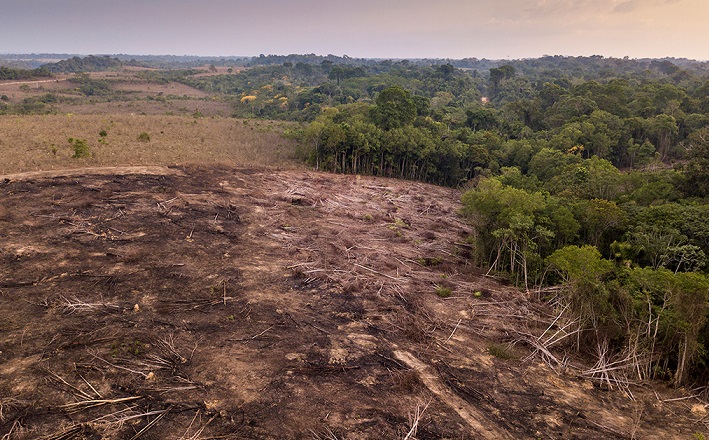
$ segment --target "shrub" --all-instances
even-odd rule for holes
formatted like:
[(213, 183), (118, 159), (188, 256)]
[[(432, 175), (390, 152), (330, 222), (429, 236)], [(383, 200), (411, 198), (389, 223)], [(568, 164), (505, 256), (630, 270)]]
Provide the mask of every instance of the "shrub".
[(440, 265), (443, 261), (442, 257), (436, 257), (424, 257), (417, 259), (417, 261), (420, 265), (430, 267), (436, 266)]
[(143, 142), (150, 142), (150, 135), (146, 132), (142, 132), (137, 138), (138, 141)]
[(493, 356), (501, 359), (506, 360), (514, 359), (515, 356), (506, 345), (495, 343), (491, 343), (487, 348), (488, 353)]
[(452, 293), (452, 289), (443, 286), (437, 285), (436, 284), (435, 290), (436, 294), (440, 297), (442, 298), (446, 298), (450, 297)]
[(91, 153), (88, 144), (86, 140), (70, 138), (69, 137), (68, 141), (70, 145), (74, 152), (71, 158), (79, 158), (90, 157)]

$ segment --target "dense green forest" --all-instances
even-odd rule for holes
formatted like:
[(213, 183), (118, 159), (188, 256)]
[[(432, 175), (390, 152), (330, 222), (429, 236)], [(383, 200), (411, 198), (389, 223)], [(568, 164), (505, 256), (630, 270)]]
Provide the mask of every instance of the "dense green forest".
[[(249, 69), (222, 75), (196, 76), (193, 69), (142, 72), (144, 80), (157, 82), (178, 81), (233, 101), (234, 116), (289, 120), (298, 123), (288, 134), (301, 142), (303, 159), (319, 170), (403, 178), (465, 188), (462, 212), (473, 226), (471, 258), (489, 274), (508, 280), (558, 307), (560, 325), (553, 343), (572, 342), (574, 348), (597, 358), (600, 365), (612, 366), (613, 380), (665, 379), (678, 386), (707, 380), (709, 353), (709, 204), (709, 64), (686, 60), (636, 60), (595, 57), (548, 57), (507, 62), (484, 60), (357, 60), (347, 57), (293, 55), (253, 57)], [(76, 79), (99, 94), (102, 90), (86, 78)]]

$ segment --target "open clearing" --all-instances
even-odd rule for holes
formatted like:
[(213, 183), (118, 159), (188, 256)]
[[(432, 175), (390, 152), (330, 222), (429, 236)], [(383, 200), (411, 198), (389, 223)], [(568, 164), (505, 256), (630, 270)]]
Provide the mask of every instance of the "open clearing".
[[(113, 71), (84, 73), (89, 79), (106, 81), (110, 90), (88, 96), (81, 92), (79, 83), (72, 81), (74, 74), (58, 74), (52, 79), (44, 79), (20, 81), (0, 81), (0, 96), (9, 104), (19, 104), (29, 100), (44, 99), (47, 104), (44, 109), (51, 113), (65, 113), (92, 115), (140, 114), (145, 115), (190, 115), (198, 112), (204, 116), (230, 116), (233, 110), (229, 100), (217, 94), (212, 94), (178, 82), (152, 82), (141, 78), (137, 73), (154, 69), (128, 68)], [(220, 74), (227, 74), (227, 68), (219, 67), (216, 72), (210, 72), (206, 66), (196, 71), (203, 71), (196, 77)], [(238, 72), (241, 68), (234, 68), (233, 72)], [(50, 100), (46, 100), (46, 96), (51, 96)]]
[[(554, 319), (547, 306), (481, 275), (466, 259), (468, 226), (458, 218), (460, 191), (412, 182), (298, 171), (212, 166), (129, 168), (0, 176), (0, 435), (10, 439), (161, 439), (254, 438), (403, 439), (554, 438), (575, 439), (688, 438), (706, 431), (706, 412), (683, 391), (632, 387), (632, 396), (578, 378), (583, 359), (559, 351), (563, 364), (554, 372), (529, 345)], [(128, 138), (143, 130), (137, 125)]]
[[(0, 175), (20, 172), (106, 166), (169, 165), (189, 163), (216, 163), (226, 165), (246, 165), (267, 164), (274, 167), (294, 167), (295, 143), (282, 137), (281, 133), (289, 124), (270, 121), (258, 121), (216, 117), (196, 118), (189, 116), (149, 115), (121, 114), (99, 115), (52, 114), (48, 115), (0, 116)], [(72, 158), (73, 150), (68, 141), (69, 138), (86, 140), (92, 157), (78, 159)], [(138, 138), (143, 133), (148, 133), (149, 141), (141, 142)], [(99, 136), (103, 130), (106, 136)]]

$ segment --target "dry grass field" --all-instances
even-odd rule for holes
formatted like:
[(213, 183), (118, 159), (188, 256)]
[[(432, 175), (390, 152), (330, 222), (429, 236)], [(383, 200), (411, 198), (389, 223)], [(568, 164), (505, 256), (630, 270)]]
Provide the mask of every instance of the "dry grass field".
[[(108, 114), (189, 115), (197, 111), (205, 116), (228, 116), (233, 112), (228, 97), (216, 95), (176, 82), (163, 83), (146, 81), (137, 74), (154, 69), (133, 68), (129, 67), (118, 71), (92, 72), (85, 74), (93, 80), (107, 81), (110, 86), (110, 92), (98, 95), (86, 96), (78, 90), (79, 84), (72, 81), (74, 74), (58, 74), (52, 79), (21, 81), (0, 81), (0, 96), (5, 96), (8, 104), (19, 104), (28, 99), (37, 99), (48, 94), (56, 95), (57, 100), (48, 105), (47, 110), (51, 113)], [(200, 71), (195, 77), (227, 74), (228, 67), (219, 67), (215, 73), (205, 66), (194, 70)], [(233, 72), (239, 72), (242, 68), (233, 68)]]
[[(39, 100), (45, 103), (37, 115), (0, 115), (0, 175), (34, 171), (95, 167), (143, 165), (178, 165), (190, 163), (279, 167), (302, 167), (294, 159), (296, 144), (280, 136), (288, 124), (269, 121), (238, 120), (230, 117), (233, 111), (229, 97), (215, 95), (177, 82), (150, 82), (140, 77), (139, 73), (150, 69), (129, 67), (122, 70), (86, 73), (91, 80), (108, 81), (110, 90), (104, 94), (85, 96), (72, 79), (74, 74), (60, 74), (49, 80), (15, 81), (0, 81), (0, 95), (8, 106), (19, 106), (28, 101)], [(75, 158), (68, 138), (86, 140), (91, 156), (84, 158)], [(203, 65), (198, 76), (228, 74), (229, 67), (218, 67), (215, 72)], [(140, 142), (137, 136), (147, 132), (150, 142)], [(232, 71), (237, 72), (243, 69), (235, 66)]]
[[(296, 144), (280, 136), (286, 124), (267, 121), (253, 121), (219, 117), (205, 117), (119, 114), (111, 115), (91, 115), (61, 114), (63, 115), (0, 116), (0, 175), (31, 171), (92, 167), (135, 165), (174, 165), (191, 163), (237, 165), (256, 165), (276, 167), (299, 167), (294, 158)], [(72, 157), (74, 152), (68, 141), (69, 138), (86, 140), (91, 153), (90, 157), (77, 159)], [(149, 142), (137, 140), (141, 133), (149, 133)], [(99, 136), (102, 131), (106, 132), (106, 137)]]

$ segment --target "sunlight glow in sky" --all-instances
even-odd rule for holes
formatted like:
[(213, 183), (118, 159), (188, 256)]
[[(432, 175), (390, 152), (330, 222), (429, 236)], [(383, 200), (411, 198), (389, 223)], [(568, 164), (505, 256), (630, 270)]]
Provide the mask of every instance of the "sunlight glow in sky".
[(441, 0), (437, 2), (425, 0), (119, 0), (0, 0), (0, 53), (161, 54), (214, 56), (303, 53), (330, 54), (372, 58), (531, 58), (546, 55), (595, 55), (638, 58), (683, 57), (709, 61), (709, 0)]

